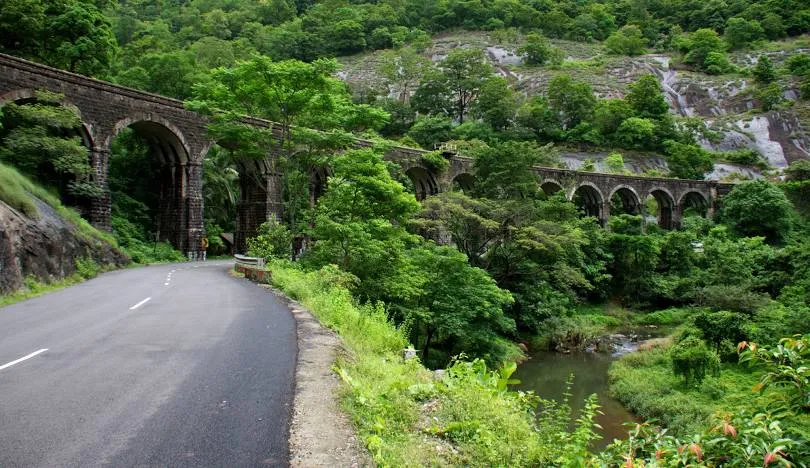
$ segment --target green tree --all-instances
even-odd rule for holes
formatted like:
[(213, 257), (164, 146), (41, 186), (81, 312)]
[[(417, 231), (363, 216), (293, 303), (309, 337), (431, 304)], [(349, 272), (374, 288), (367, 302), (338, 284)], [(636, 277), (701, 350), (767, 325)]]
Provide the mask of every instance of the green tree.
[(48, 1), (38, 0), (12, 1), (2, 3), (0, 18), (0, 50), (34, 59), (55, 67), (92, 76), (104, 75), (112, 62), (117, 46), (110, 22), (93, 2), (81, 0)]
[(761, 39), (765, 33), (759, 22), (755, 20), (748, 20), (738, 17), (732, 17), (727, 20), (724, 33), (726, 41), (732, 49), (738, 49), (751, 44), (751, 42)]
[(668, 167), (671, 175), (676, 178), (700, 180), (704, 178), (706, 172), (711, 171), (713, 167), (713, 162), (710, 154), (700, 146), (680, 143), (671, 140), (665, 142)]
[(411, 128), (408, 132), (409, 136), (424, 148), (429, 149), (433, 149), (437, 144), (451, 140), (453, 137), (453, 126), (451, 121), (444, 117), (424, 117), (416, 120)]
[(41, 183), (55, 186), (61, 195), (71, 195), (81, 197), (91, 197), (101, 195), (101, 190), (92, 180), (92, 169), (89, 162), (87, 147), (83, 146), (79, 133), (82, 123), (75, 108), (62, 106), (62, 95), (41, 91), (37, 91), (34, 102), (22, 104), (11, 103), (4, 106), (0, 128), (0, 160), (12, 165)]
[(547, 94), (550, 107), (558, 113), (561, 126), (564, 130), (572, 129), (582, 122), (590, 119), (596, 105), (596, 99), (590, 86), (584, 82), (577, 82), (568, 74), (556, 76), (550, 80)]
[(723, 222), (741, 235), (752, 237), (757, 236), (763, 236), (770, 242), (778, 243), (786, 239), (791, 229), (793, 209), (784, 192), (778, 187), (766, 181), (749, 181), (737, 185), (723, 200), (723, 205), (720, 215)]
[(514, 302), (511, 294), (497, 286), (494, 280), (483, 270), (469, 265), (465, 256), (453, 248), (436, 246), (430, 242), (408, 252), (409, 259), (416, 271), (421, 275), (418, 295), (405, 303), (405, 321), (417, 330), (423, 360), (427, 363), (432, 363), (430, 350), (441, 346), (451, 357), (463, 352), (472, 356), (481, 357), (493, 364), (498, 364), (509, 358), (510, 346), (504, 338), (515, 331), (515, 322), (503, 314), (503, 308)]
[(445, 85), (451, 96), (453, 104), (453, 116), (459, 123), (463, 123), (465, 117), (473, 103), (478, 97), (483, 87), (492, 75), (492, 68), (486, 61), (483, 52), (477, 49), (455, 49), (438, 65)]
[(665, 99), (659, 82), (655, 75), (648, 74), (641, 77), (635, 82), (630, 85), (630, 91), (625, 99), (630, 105), (636, 116), (651, 119), (655, 119), (660, 120), (669, 113), (669, 106)]
[(378, 71), (384, 78), (389, 88), (393, 88), (398, 99), (402, 101), (408, 101), (412, 91), (422, 79), (431, 67), (431, 63), (429, 59), (416, 52), (412, 47), (405, 47), (400, 49), (384, 53), (378, 67)]
[(543, 35), (536, 33), (531, 33), (526, 35), (524, 44), (516, 52), (525, 56), (525, 63), (529, 65), (544, 65), (548, 63), (555, 64), (562, 60), (562, 55), (560, 51), (552, 46), (549, 42)]
[(683, 62), (694, 65), (699, 69), (706, 70), (708, 66), (706, 62), (710, 58), (709, 54), (714, 53), (716, 57), (720, 56), (725, 57), (727, 45), (719, 36), (716, 31), (709, 29), (699, 29), (688, 36), (682, 43), (682, 48), (686, 53)]
[(496, 130), (502, 131), (511, 125), (517, 110), (517, 102), (513, 92), (504, 78), (500, 77), (492, 77), (485, 81), (476, 100), (471, 106), (471, 113), (482, 120)]
[(616, 135), (616, 140), (626, 147), (631, 148), (637, 148), (642, 149), (651, 147), (653, 143), (655, 130), (655, 123), (650, 120), (645, 118), (632, 117), (623, 121), (617, 130)]
[(611, 54), (633, 56), (644, 54), (648, 42), (639, 27), (635, 25), (626, 25), (618, 31), (612, 34), (605, 42), (606, 48)]
[(406, 248), (417, 242), (416, 238), (406, 232), (404, 228), (409, 218), (419, 210), (420, 206), (412, 194), (408, 193), (401, 184), (392, 179), (388, 166), (382, 159), (382, 152), (374, 149), (348, 150), (333, 159), (332, 166), (333, 173), (326, 192), (318, 201), (312, 233), (315, 245), (307, 254), (307, 261), (317, 266), (334, 264), (360, 278), (360, 296), (368, 299), (389, 301), (399, 298), (406, 298), (417, 293), (411, 273), (407, 266), (405, 255)]
[(761, 55), (758, 59), (756, 65), (752, 71), (752, 73), (757, 80), (761, 83), (767, 84), (776, 80), (776, 73), (772, 63), (767, 55)]

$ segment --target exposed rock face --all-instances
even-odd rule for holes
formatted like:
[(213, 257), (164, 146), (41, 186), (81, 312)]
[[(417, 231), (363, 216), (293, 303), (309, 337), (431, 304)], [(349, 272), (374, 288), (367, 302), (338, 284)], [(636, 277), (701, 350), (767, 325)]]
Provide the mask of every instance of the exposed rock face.
[(64, 219), (51, 207), (44, 203), (36, 201), (40, 214), (39, 219), (32, 219), (17, 211), (0, 201), (0, 293), (8, 293), (21, 287), (26, 276), (33, 276), (44, 281), (59, 280), (76, 272), (75, 258), (92, 258), (99, 264), (125, 265), (129, 260), (125, 255), (107, 243), (78, 233), (73, 225)]

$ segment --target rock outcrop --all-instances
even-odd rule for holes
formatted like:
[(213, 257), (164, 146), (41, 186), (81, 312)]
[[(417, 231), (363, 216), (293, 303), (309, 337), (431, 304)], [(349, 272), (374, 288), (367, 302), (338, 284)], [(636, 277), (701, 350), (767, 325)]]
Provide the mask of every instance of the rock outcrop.
[(40, 216), (36, 220), (29, 217), (0, 201), (0, 295), (21, 288), (25, 278), (30, 276), (46, 282), (62, 279), (76, 272), (76, 259), (91, 258), (100, 265), (124, 266), (129, 261), (128, 257), (106, 241), (81, 231), (74, 224), (60, 216), (56, 210), (47, 204), (35, 199)]

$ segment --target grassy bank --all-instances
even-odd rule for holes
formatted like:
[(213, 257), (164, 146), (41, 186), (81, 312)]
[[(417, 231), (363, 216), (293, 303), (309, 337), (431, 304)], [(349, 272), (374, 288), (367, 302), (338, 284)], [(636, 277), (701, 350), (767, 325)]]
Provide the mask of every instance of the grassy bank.
[(54, 209), (61, 217), (75, 226), (77, 234), (87, 239), (99, 240), (117, 247), (116, 239), (111, 234), (100, 231), (94, 228), (75, 211), (61, 204), (58, 197), (44, 188), (36, 184), (24, 176), (13, 167), (0, 163), (0, 200), (29, 217), (37, 220), (41, 216), (36, 201), (37, 199)]
[(613, 364), (609, 374), (612, 395), (644, 419), (654, 419), (668, 428), (670, 433), (682, 436), (697, 431), (714, 416), (739, 413), (744, 410), (747, 414), (764, 413), (780, 418), (788, 434), (798, 440), (810, 441), (810, 414), (797, 414), (779, 409), (778, 403), (783, 397), (783, 392), (775, 388), (760, 394), (751, 389), (760, 381), (760, 373), (734, 363), (722, 364), (719, 373), (708, 375), (699, 385), (685, 386), (682, 379), (674, 375), (669, 356), (669, 343), (649, 350), (629, 354)]
[[(269, 265), (274, 285), (310, 309), (322, 323), (336, 331), (342, 338), (349, 353), (336, 363), (336, 369), (345, 384), (343, 403), (375, 461), (383, 466), (430, 466), (446, 464), (476, 466), (523, 466), (578, 465), (588, 457), (587, 447), (593, 435), (591, 421), (595, 408), (592, 404), (576, 429), (569, 431), (570, 410), (532, 395), (507, 390), (511, 367), (499, 372), (488, 370), (482, 361), (453, 363), (443, 378), (437, 378), (416, 359), (404, 360), (401, 351), (408, 346), (404, 333), (390, 323), (382, 306), (360, 305), (353, 298), (345, 283), (345, 276), (330, 266), (315, 272), (305, 272), (289, 262), (276, 262)], [(535, 409), (539, 403), (542, 409), (536, 420)]]

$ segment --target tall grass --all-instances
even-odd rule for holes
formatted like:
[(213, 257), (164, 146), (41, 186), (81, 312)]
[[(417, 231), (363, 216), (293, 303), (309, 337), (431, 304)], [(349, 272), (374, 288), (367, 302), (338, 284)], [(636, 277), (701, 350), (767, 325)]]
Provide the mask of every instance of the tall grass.
[[(382, 305), (358, 304), (350, 293), (351, 281), (335, 267), (326, 267), (316, 272), (306, 272), (290, 262), (277, 261), (270, 264), (272, 284), (303, 304), (326, 326), (336, 331), (342, 338), (348, 353), (338, 359), (334, 368), (344, 381), (343, 405), (352, 418), (362, 439), (375, 461), (382, 466), (539, 466), (562, 465), (577, 466), (588, 457), (587, 446), (594, 437), (592, 419), (597, 407), (590, 405), (577, 429), (569, 432), (570, 408), (541, 400), (532, 394), (509, 391), (507, 387), (513, 366), (497, 372), (488, 369), (483, 361), (458, 361), (448, 368), (444, 377), (438, 379), (416, 359), (404, 360), (401, 352), (408, 344), (404, 333), (389, 321)], [(542, 404), (542, 410), (536, 418), (535, 407)]]

